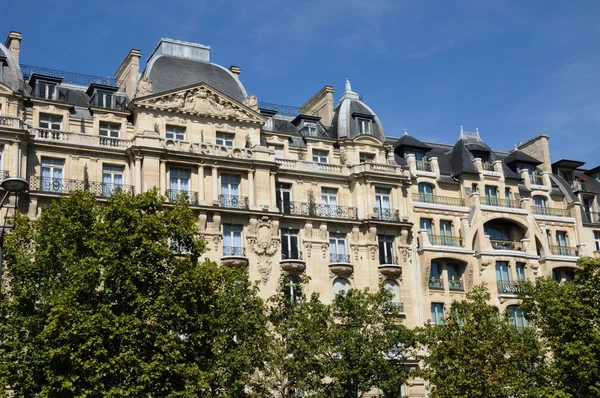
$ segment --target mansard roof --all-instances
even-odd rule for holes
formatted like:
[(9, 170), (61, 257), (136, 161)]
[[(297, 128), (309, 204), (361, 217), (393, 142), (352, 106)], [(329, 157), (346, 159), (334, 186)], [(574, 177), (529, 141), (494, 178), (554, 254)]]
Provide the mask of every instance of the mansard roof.
[(515, 148), (509, 154), (503, 161), (508, 165), (515, 163), (523, 163), (527, 164), (538, 165), (544, 163), (537, 159), (525, 153), (520, 150)]

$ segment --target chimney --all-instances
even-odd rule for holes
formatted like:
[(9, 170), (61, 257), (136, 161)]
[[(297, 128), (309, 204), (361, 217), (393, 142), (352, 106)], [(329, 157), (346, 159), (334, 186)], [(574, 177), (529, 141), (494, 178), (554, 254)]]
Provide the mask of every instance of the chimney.
[(22, 36), (20, 32), (12, 31), (11, 30), (6, 40), (5, 45), (10, 52), (12, 53), (15, 58), (18, 63), (19, 61), (20, 45), (22, 38)]
[(329, 127), (331, 125), (333, 117), (333, 96), (334, 90), (332, 86), (325, 86), (311, 98), (301, 107), (301, 114), (321, 117), (321, 122), (325, 127)]
[(235, 75), (239, 78), (240, 72), (241, 74), (241, 69), (237, 66), (235, 65), (233, 65), (229, 67), (229, 71)]
[(546, 172), (552, 172), (551, 161), (549, 146), (549, 136), (545, 134), (541, 134), (517, 146), (518, 149), (542, 162), (542, 164), (538, 166), (541, 169)]
[(141, 52), (137, 49), (131, 49), (115, 74), (115, 78), (118, 82), (119, 89), (124, 90), (129, 98), (132, 99), (135, 93), (140, 65)]

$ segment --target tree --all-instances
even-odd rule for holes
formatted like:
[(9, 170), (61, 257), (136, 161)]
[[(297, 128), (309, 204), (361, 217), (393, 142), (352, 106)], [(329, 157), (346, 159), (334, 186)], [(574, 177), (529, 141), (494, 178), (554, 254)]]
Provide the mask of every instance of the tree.
[(91, 194), (79, 192), (51, 204), (36, 221), (30, 221), (23, 216), (17, 217), (15, 231), (5, 237), (5, 283), (0, 294), (0, 309), (3, 320), (0, 332), (0, 355), (3, 359), (2, 377), (14, 389), (16, 397), (46, 396), (61, 397), (163, 396), (169, 397), (212, 396), (242, 396), (252, 371), (261, 363), (265, 339), (263, 304), (257, 294), (257, 288), (249, 283), (245, 270), (223, 267), (209, 261), (198, 261), (206, 248), (199, 235), (195, 219), (184, 198), (179, 198), (172, 208), (163, 209), (164, 198), (154, 191), (132, 197), (118, 191), (106, 204), (99, 204)]
[(425, 353), (422, 358), (422, 376), (431, 383), (431, 398), (453, 398), (458, 397), (477, 398), (559, 397), (563, 396), (553, 388), (544, 350), (532, 328), (518, 329), (509, 323), (507, 318), (499, 316), (497, 308), (488, 304), (491, 296), (484, 285), (476, 287), (468, 293), (465, 301), (455, 302), (445, 316), (443, 325), (429, 325), (418, 332)]
[(558, 383), (570, 397), (600, 397), (600, 259), (581, 257), (579, 261), (574, 280), (569, 282), (558, 283), (550, 278), (539, 278), (525, 286), (522, 296), (522, 309), (532, 324), (539, 329), (542, 340), (550, 349)]
[(351, 398), (361, 397), (374, 387), (380, 387), (384, 392), (386, 397), (400, 397), (401, 387), (409, 377), (406, 365), (413, 342), (413, 333), (402, 324), (399, 312), (391, 301), (392, 294), (382, 286), (374, 293), (367, 290), (350, 289), (347, 293), (341, 293), (336, 296), (331, 307), (332, 314), (327, 334), (327, 348), (322, 360), (327, 381), (323, 386), (324, 396), (330, 397)]
[(307, 278), (286, 275), (279, 280), (279, 293), (270, 298), (268, 309), (268, 318), (270, 325), (270, 342), (268, 356), (262, 375), (264, 390), (264, 396), (274, 392), (282, 398), (289, 398), (296, 397), (298, 393), (313, 394), (321, 390), (324, 377), (324, 373), (322, 357), (327, 345), (327, 330), (330, 323), (330, 315), (329, 306), (320, 301), (318, 294), (314, 293), (308, 299), (304, 293), (304, 288), (308, 282)]

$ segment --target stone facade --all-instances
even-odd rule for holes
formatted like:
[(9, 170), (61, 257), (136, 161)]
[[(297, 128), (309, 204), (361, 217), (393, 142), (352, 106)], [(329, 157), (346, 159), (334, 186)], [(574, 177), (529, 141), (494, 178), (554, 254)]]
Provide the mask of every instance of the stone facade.
[[(407, 134), (396, 139), (386, 135), (376, 115), (351, 88), (349, 80), (335, 109), (332, 86), (326, 86), (298, 110), (261, 103), (241, 85), (239, 67), (224, 68), (209, 62), (209, 47), (167, 39), (156, 47), (139, 79), (141, 52), (131, 50), (111, 80), (71, 74), (37, 68), (17, 67), (22, 35), (11, 31), (6, 47), (0, 45), (0, 136), (2, 176), (27, 178), (31, 189), (21, 196), (21, 210), (35, 218), (49, 202), (78, 189), (92, 190), (102, 202), (117, 188), (136, 194), (156, 187), (171, 201), (180, 192), (187, 196), (210, 250), (205, 256), (220, 263), (247, 265), (251, 279), (260, 281), (263, 297), (275, 294), (279, 277), (285, 273), (310, 275), (309, 292), (317, 292), (329, 303), (337, 291), (351, 287), (376, 289), (383, 280), (394, 293), (409, 328), (437, 322), (454, 300), (461, 300), (473, 285), (486, 283), (492, 295), (491, 303), (503, 311), (518, 305), (514, 281), (545, 276), (568, 279), (580, 255), (598, 255), (600, 236), (597, 169), (590, 174), (574, 161), (551, 162), (547, 135), (538, 136), (507, 153), (487, 148), (479, 134), (462, 131), (455, 145), (422, 142)], [(424, 384), (416, 379), (404, 388), (407, 397), (425, 396)], [(194, 82), (189, 71), (197, 71)]]

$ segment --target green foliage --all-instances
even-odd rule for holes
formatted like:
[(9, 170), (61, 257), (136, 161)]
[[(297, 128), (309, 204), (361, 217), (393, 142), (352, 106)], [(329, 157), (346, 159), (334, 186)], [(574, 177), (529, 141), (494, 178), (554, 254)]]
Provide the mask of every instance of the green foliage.
[(573, 281), (558, 283), (550, 278), (539, 278), (534, 282), (526, 285), (522, 297), (523, 303), (521, 307), (532, 324), (539, 329), (543, 341), (550, 349), (552, 353), (553, 365), (556, 371), (556, 379), (562, 389), (572, 397), (600, 397), (600, 259), (584, 257), (578, 261), (578, 268)]
[(429, 325), (419, 331), (419, 337), (427, 353), (423, 357), (422, 376), (431, 383), (431, 397), (436, 398), (464, 397), (470, 398), (565, 397), (555, 392), (550, 382), (551, 376), (546, 361), (546, 354), (532, 328), (520, 330), (509, 324), (507, 319), (499, 316), (496, 308), (488, 304), (490, 296), (485, 286), (476, 286), (468, 295), (465, 301), (455, 302), (444, 318), (444, 325)]
[(406, 363), (413, 345), (413, 333), (403, 325), (398, 310), (391, 304), (391, 293), (381, 285), (378, 292), (373, 293), (366, 290), (351, 289), (345, 294), (337, 294), (331, 309), (334, 315), (330, 321), (327, 336), (328, 346), (323, 358), (325, 371), (329, 381), (323, 385), (324, 396), (328, 397), (353, 398), (362, 396), (374, 386), (381, 388), (387, 397), (399, 397), (402, 384), (409, 378)]
[[(92, 194), (79, 192), (51, 204), (35, 222), (20, 216), (13, 231), (5, 240), (5, 285), (0, 296), (0, 309), (3, 321), (0, 331), (0, 354), (3, 359), (0, 371), (4, 380), (14, 389), (16, 397), (103, 397), (124, 396), (139, 397), (242, 396), (250, 372), (261, 362), (265, 341), (265, 320), (262, 301), (258, 298), (256, 287), (251, 285), (244, 270), (221, 267), (209, 261), (198, 261), (206, 247), (201, 238), (191, 211), (181, 199), (168, 211), (161, 206), (164, 199), (154, 191), (132, 197), (119, 192), (104, 205), (98, 204)], [(175, 241), (185, 254), (175, 254), (171, 247), (171, 240)]]

